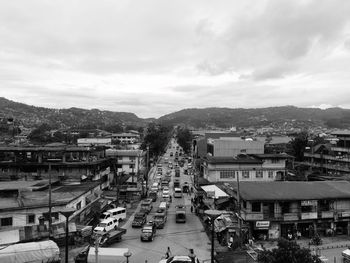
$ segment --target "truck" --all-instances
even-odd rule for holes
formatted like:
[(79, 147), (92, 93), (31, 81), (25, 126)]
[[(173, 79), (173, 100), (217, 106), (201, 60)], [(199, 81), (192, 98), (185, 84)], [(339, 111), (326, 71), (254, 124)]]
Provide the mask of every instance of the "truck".
[(134, 219), (132, 223), (132, 227), (141, 227), (145, 224), (147, 220), (147, 216), (145, 212), (139, 212), (135, 214)]
[(160, 211), (162, 212), (158, 212), (154, 215), (153, 220), (154, 224), (155, 222), (156, 228), (164, 228), (165, 224), (167, 220), (166, 212), (164, 211)]
[(3, 247), (0, 247), (1, 252), (0, 255), (0, 262), (23, 263), (31, 262), (36, 263), (61, 263), (60, 255), (60, 251), (58, 246), (55, 242), (51, 240), (46, 241), (34, 242), (14, 244)]
[(102, 247), (106, 247), (116, 242), (119, 242), (124, 234), (126, 233), (126, 229), (117, 227), (119, 228), (117, 228), (107, 232), (102, 231), (96, 232), (94, 232), (91, 238), (91, 240), (94, 244), (100, 237), (99, 246)]
[(185, 223), (186, 221), (186, 208), (184, 204), (180, 204), (176, 206), (175, 215), (176, 223)]
[(152, 201), (153, 203), (152, 199), (149, 198), (141, 201), (141, 205), (140, 212), (144, 212), (149, 213), (152, 209), (153, 208)]
[(154, 222), (149, 222), (143, 226), (141, 233), (140, 240), (143, 241), (153, 241), (154, 238), (156, 233), (156, 226)]
[[(130, 250), (127, 248), (98, 248), (98, 262), (109, 263), (121, 263), (125, 262), (125, 258), (124, 254)], [(95, 263), (96, 261), (96, 251), (94, 247), (86, 246), (75, 258), (75, 263)]]

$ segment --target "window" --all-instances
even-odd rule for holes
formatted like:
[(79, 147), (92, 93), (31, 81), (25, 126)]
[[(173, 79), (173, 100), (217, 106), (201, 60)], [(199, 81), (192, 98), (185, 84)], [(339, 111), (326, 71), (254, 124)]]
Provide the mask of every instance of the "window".
[(274, 164), (279, 163), (279, 160), (277, 159), (273, 159), (270, 161)]
[(268, 178), (273, 178), (274, 177), (273, 174), (274, 174), (273, 171), (268, 171)]
[(30, 224), (34, 224), (35, 222), (35, 214), (28, 214), (27, 217), (27, 223)]
[(247, 207), (247, 202), (245, 201), (243, 201), (243, 208), (246, 209)]
[(249, 171), (242, 171), (242, 177), (245, 178), (249, 178)]
[(260, 202), (252, 202), (252, 212), (261, 212), (261, 206)]
[(240, 152), (242, 153), (246, 153), (246, 149), (241, 149)]
[(118, 156), (118, 160), (121, 160), (119, 161), (123, 160), (123, 157), (122, 156)]
[(130, 170), (131, 169), (134, 169), (136, 167), (133, 165), (129, 165)]
[(129, 157), (130, 161), (135, 161), (136, 159), (136, 157)]
[(76, 209), (79, 210), (81, 209), (81, 200), (78, 204), (77, 202)]
[(280, 204), (281, 208), (282, 214), (289, 213), (290, 213), (290, 203), (288, 202), (283, 202)]
[(12, 226), (13, 224), (13, 219), (12, 217), (9, 217), (5, 218), (1, 218), (0, 221), (0, 225), (1, 227), (6, 226)]
[(262, 170), (258, 170), (257, 172), (256, 170), (256, 178), (263, 178), (263, 171)]
[[(57, 212), (52, 212), (51, 215), (51, 217), (57, 220), (58, 218), (59, 220), (59, 213)], [(47, 222), (49, 218), (49, 213), (47, 212), (48, 213), (43, 213), (43, 216)]]
[(221, 171), (220, 172), (220, 179), (222, 179), (235, 178), (235, 171), (225, 170)]

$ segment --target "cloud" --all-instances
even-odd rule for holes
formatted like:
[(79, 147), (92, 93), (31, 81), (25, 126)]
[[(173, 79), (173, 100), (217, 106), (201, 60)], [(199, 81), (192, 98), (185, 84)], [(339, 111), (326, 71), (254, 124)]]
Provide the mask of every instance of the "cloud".
[(102, 0), (97, 2), (92, 0), (78, 0), (66, 2), (34, 0), (29, 2), (4, 1), (0, 2), (0, 95), (31, 104), (61, 108), (76, 106), (86, 108), (97, 108), (121, 111), (131, 111), (146, 117), (156, 116), (186, 107), (225, 106), (235, 106), (244, 107), (292, 104), (300, 106), (328, 104), (335, 105), (347, 105), (350, 61), (349, 45), (350, 25), (350, 2), (346, 0), (303, 1), (275, 0), (258, 1), (252, 0), (241, 1), (223, 0), (219, 4), (210, 0), (176, 1), (151, 0), (147, 1), (125, 0), (118, 1)]

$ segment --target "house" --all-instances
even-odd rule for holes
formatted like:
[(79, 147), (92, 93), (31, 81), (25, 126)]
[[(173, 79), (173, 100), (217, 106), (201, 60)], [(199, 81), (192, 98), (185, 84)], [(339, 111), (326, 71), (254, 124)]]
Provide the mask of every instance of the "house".
[(295, 234), (297, 230), (305, 237), (312, 237), (316, 232), (321, 235), (345, 234), (350, 235), (350, 182), (344, 181), (332, 181), (310, 182), (293, 181), (275, 182), (239, 182), (239, 192), (237, 182), (216, 184), (223, 190), (232, 196), (237, 202), (239, 193), (241, 209), (239, 213), (244, 223), (249, 225), (250, 234), (257, 239), (262, 238), (266, 238), (275, 239), (281, 237), (287, 237), (288, 232)]

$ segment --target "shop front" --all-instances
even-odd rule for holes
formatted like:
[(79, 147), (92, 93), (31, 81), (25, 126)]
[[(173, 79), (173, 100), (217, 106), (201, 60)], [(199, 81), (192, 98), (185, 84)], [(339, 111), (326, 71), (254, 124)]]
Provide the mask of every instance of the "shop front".
[(251, 223), (253, 224), (252, 228), (252, 236), (257, 240), (267, 240), (269, 236), (270, 221), (256, 221)]

